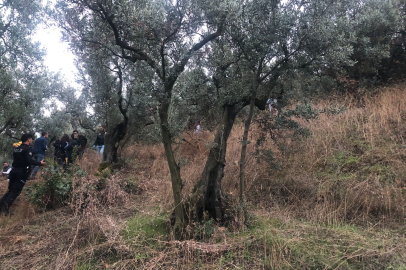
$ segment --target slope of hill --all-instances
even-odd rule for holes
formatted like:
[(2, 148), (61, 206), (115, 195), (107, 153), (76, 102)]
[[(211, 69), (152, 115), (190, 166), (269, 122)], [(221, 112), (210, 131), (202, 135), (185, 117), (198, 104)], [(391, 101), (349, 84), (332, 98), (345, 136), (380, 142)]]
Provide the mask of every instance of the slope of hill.
[[(399, 85), (378, 91), (373, 95), (356, 100), (341, 97), (318, 101), (313, 104), (320, 111), (316, 119), (310, 121), (296, 120), (311, 131), (312, 137), (304, 138), (285, 130), (273, 131), (272, 137), (257, 124), (253, 123), (247, 157), (246, 190), (250, 215), (248, 226), (241, 229), (220, 227), (211, 219), (193, 225), (199, 232), (194, 240), (175, 241), (171, 238), (168, 222), (173, 203), (169, 174), (162, 146), (136, 144), (125, 149), (122, 154), (127, 164), (121, 168), (98, 168), (100, 162), (95, 154), (89, 151), (79, 165), (88, 175), (75, 175), (72, 180), (72, 195), (66, 206), (52, 210), (43, 211), (29, 202), (23, 191), (12, 210), (13, 215), (0, 218), (0, 269), (252, 269), (406, 269), (405, 219), (406, 215), (406, 142), (406, 86)], [(188, 195), (202, 172), (209, 148), (214, 135), (207, 131), (198, 136), (184, 132), (184, 142), (176, 146), (177, 157), (185, 183), (184, 196)], [(228, 142), (227, 164), (223, 184), (224, 191), (237, 201), (238, 195), (238, 167), (243, 129), (241, 124), (236, 124)], [(345, 107), (344, 113), (334, 114), (333, 108)], [(269, 119), (269, 115), (265, 112), (258, 114), (258, 119)], [(0, 191), (5, 192), (7, 182), (1, 181)]]

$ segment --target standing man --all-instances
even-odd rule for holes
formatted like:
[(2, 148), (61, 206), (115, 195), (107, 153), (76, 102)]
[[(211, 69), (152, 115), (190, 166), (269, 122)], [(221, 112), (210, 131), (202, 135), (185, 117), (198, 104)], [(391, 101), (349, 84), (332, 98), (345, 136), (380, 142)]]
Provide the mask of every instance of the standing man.
[(73, 136), (78, 138), (79, 146), (79, 159), (81, 159), (84, 153), (87, 142), (87, 138), (83, 135), (79, 135), (78, 131), (76, 130), (73, 131)]
[(31, 146), (32, 142), (32, 134), (24, 134), (21, 138), (22, 144), (18, 147), (14, 149), (13, 156), (14, 159), (12, 165), (12, 169), (9, 175), (9, 181), (8, 190), (0, 200), (0, 213), (4, 212), (8, 213), (10, 207), (14, 201), (20, 194), (28, 178), (30, 173), (30, 169), (32, 165), (41, 166), (45, 165), (45, 162), (43, 160), (39, 162), (33, 159), (33, 155)]
[(9, 181), (9, 174), (12, 168), (8, 163), (9, 162), (4, 161), (6, 162), (3, 162), (3, 169), (2, 174), (6, 179), (7, 177), (7, 181)]
[(97, 154), (98, 153), (102, 155), (104, 151), (104, 141), (105, 133), (106, 133), (103, 127), (101, 126), (98, 128), (100, 129), (95, 141), (93, 148), (94, 147), (96, 147)]
[[(48, 133), (44, 131), (41, 132), (42, 137), (38, 138), (35, 142), (33, 151), (34, 155), (34, 159), (39, 162), (45, 159), (45, 153), (47, 149), (47, 143)], [(32, 172), (31, 179), (35, 179), (37, 173), (39, 169), (39, 166), (34, 166), (36, 167), (32, 168)]]
[(194, 127), (195, 129), (195, 133), (198, 134), (202, 133), (201, 125), (201, 121), (199, 121), (201, 120), (197, 121)]
[(71, 139), (66, 147), (66, 150), (67, 164), (72, 164), (75, 160), (76, 158), (79, 154), (79, 149), (80, 145), (79, 140), (79, 136), (77, 132), (75, 134), (75, 132), (71, 135)]
[(266, 103), (269, 107), (269, 110), (271, 115), (276, 113), (277, 111), (276, 107), (275, 107), (277, 103), (277, 99), (275, 99), (271, 97), (270, 96)]

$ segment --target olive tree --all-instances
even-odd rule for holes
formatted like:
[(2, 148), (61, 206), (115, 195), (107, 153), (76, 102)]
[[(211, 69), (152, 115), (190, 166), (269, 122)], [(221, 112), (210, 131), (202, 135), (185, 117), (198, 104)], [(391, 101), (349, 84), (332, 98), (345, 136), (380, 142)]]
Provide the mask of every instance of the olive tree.
[(191, 200), (191, 204), (196, 206), (195, 213), (198, 217), (202, 216), (204, 211), (208, 211), (212, 217), (221, 222), (227, 221), (226, 212), (227, 201), (221, 189), (221, 182), (226, 164), (227, 141), (237, 115), (244, 107), (250, 104), (250, 110), (245, 124), (240, 163), (240, 199), (243, 203), (245, 154), (247, 145), (248, 132), (255, 105), (263, 111), (270, 93), (281, 99), (287, 99), (288, 95), (276, 87), (278, 81), (287, 78), (289, 74), (296, 73), (304, 69), (316, 76), (320, 69), (350, 66), (354, 64), (350, 57), (353, 51), (351, 44), (354, 40), (353, 35), (354, 27), (347, 13), (355, 6), (349, 1), (293, 1), (246, 1), (243, 6), (243, 12), (231, 20), (225, 29), (225, 34), (213, 43), (213, 52), (210, 56), (211, 70), (213, 82), (217, 89), (219, 105), (222, 109), (221, 121), (204, 169), (201, 180), (195, 187)]
[[(130, 137), (140, 132), (149, 120), (147, 119), (153, 102), (148, 96), (149, 92), (145, 90), (153, 87), (152, 73), (145, 69), (140, 63), (133, 64), (107, 52), (92, 54), (82, 59), (83, 63), (82, 78), (83, 83), (82, 96), (90, 111), (93, 111), (93, 122), (102, 124), (107, 131), (105, 138), (105, 148), (103, 160), (112, 163), (116, 163), (120, 160), (119, 148), (124, 146), (126, 136)], [(130, 134), (128, 131), (130, 126), (135, 127)]]
[[(364, 6), (364, 1), (313, 0), (263, 1), (195, 1), (191, 0), (173, 1), (78, 0), (59, 1), (54, 14), (72, 47), (82, 59), (88, 59), (90, 55), (105, 55), (119, 63), (109, 60), (103, 64), (107, 70), (94, 72), (93, 79), (99, 72), (101, 86), (113, 81), (116, 89), (120, 89), (120, 73), (124, 74), (122, 65), (131, 66), (134, 72), (126, 71), (127, 80), (126, 87), (133, 84), (135, 89), (143, 89), (157, 104), (161, 136), (170, 170), (175, 208), (175, 217), (174, 233), (177, 238), (181, 237), (182, 230), (191, 213), (200, 218), (206, 210), (218, 221), (224, 221), (226, 201), (221, 189), (221, 182), (224, 172), (227, 140), (237, 115), (243, 108), (250, 104), (250, 111), (245, 128), (241, 161), (242, 195), (244, 179), (244, 156), (249, 128), (254, 106), (264, 110), (269, 93), (276, 91), (275, 85), (289, 74), (305, 68), (316, 76), (319, 71), (354, 64), (354, 60), (349, 57), (353, 51), (355, 25), (351, 17), (354, 10)], [(182, 96), (185, 79), (178, 80), (185, 74), (201, 77), (202, 84), (208, 84), (208, 91), (221, 112), (217, 133), (213, 143), (200, 182), (196, 185), (186, 210), (182, 197), (182, 184), (179, 165), (176, 161), (172, 147), (175, 130), (171, 124), (171, 114), (174, 106), (179, 107), (187, 104)], [(143, 76), (151, 83), (148, 87), (144, 87)], [(286, 98), (282, 91), (277, 94), (282, 98)], [(124, 123), (126, 118), (120, 108)], [(203, 49), (207, 56), (201, 57)], [(110, 78), (105, 83), (102, 78)], [(124, 102), (125, 107), (132, 103)]]
[(66, 30), (66, 34), (73, 43), (80, 41), (81, 45), (91, 47), (97, 45), (101, 46), (111, 51), (111, 53), (131, 63), (141, 62), (154, 72), (154, 88), (151, 93), (159, 101), (159, 117), (161, 128), (162, 140), (171, 174), (176, 216), (176, 222), (174, 228), (175, 236), (179, 238), (185, 222), (185, 213), (183, 205), (181, 192), (182, 182), (180, 174), (180, 169), (174, 157), (172, 146), (172, 138), (168, 120), (173, 88), (179, 76), (185, 69), (192, 56), (204, 46), (222, 34), (227, 17), (235, 8), (235, 1), (222, 1), (218, 3), (211, 1), (192, 1), (188, 0), (178, 1), (117, 1), (105, 0), (101, 1), (87, 0), (71, 0), (69, 1), (59, 1), (57, 8), (61, 11), (57, 15), (62, 27)]
[(40, 120), (47, 115), (44, 104), (60, 89), (59, 76), (54, 74), (49, 73), (43, 63), (43, 56), (45, 52), (40, 48), (40, 45), (32, 40), (32, 36), (41, 21), (43, 8), (40, 1), (24, 0), (5, 0), (0, 2), (0, 133), (2, 137), (1, 141), (3, 153), (10, 153), (11, 145), (13, 141), (19, 140), (22, 133), (37, 131), (42, 129)]

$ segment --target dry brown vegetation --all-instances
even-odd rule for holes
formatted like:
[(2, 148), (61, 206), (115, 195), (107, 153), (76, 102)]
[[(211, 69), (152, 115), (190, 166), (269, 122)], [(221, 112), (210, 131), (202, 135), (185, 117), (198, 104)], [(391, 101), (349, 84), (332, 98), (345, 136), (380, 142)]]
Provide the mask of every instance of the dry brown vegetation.
[[(72, 197), (68, 206), (56, 210), (41, 212), (29, 203), (23, 192), (12, 208), (13, 215), (0, 218), (0, 269), (7, 269), (402, 269), (406, 268), (405, 220), (406, 214), (406, 151), (405, 145), (406, 127), (406, 86), (401, 85), (379, 90), (375, 94), (360, 100), (340, 97), (313, 102), (316, 108), (325, 108), (338, 103), (348, 109), (340, 114), (320, 113), (317, 119), (308, 121), (296, 119), (313, 132), (310, 138), (293, 137), (290, 131), (276, 131), (276, 141), (271, 140), (269, 134), (265, 134), (267, 139), (259, 150), (273, 150), (275, 166), (265, 161), (259, 161), (255, 152), (256, 141), (264, 135), (260, 127), (254, 123), (250, 132), (246, 171), (246, 191), (251, 217), (248, 227), (241, 230), (219, 227), (212, 221), (197, 225), (202, 231), (202, 240), (173, 241), (168, 230), (168, 217), (174, 206), (169, 171), (162, 146), (135, 144), (121, 152), (127, 164), (119, 171), (107, 170), (97, 172), (100, 159), (90, 150), (80, 162), (80, 167), (88, 172), (87, 176), (74, 178)], [(186, 132), (174, 147), (185, 185), (183, 191), (186, 199), (201, 174), (214, 134), (206, 131), (198, 136)], [(223, 185), (224, 191), (237, 201), (240, 151), (243, 128), (237, 122), (228, 141), (227, 163)], [(129, 193), (122, 188), (125, 181), (135, 182), (138, 188)], [(1, 181), (0, 191), (5, 192), (7, 182)], [(259, 118), (270, 117), (264, 112), (259, 114)]]

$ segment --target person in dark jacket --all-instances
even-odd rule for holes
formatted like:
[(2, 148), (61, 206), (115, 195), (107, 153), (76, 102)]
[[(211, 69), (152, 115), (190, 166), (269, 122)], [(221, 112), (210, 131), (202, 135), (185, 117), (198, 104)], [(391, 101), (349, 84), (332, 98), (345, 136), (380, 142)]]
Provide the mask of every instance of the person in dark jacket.
[(53, 143), (54, 149), (55, 147), (54, 154), (54, 162), (56, 162), (58, 164), (62, 164), (60, 156), (60, 151), (61, 141), (62, 140), (58, 139)]
[(101, 126), (98, 128), (100, 129), (95, 141), (93, 147), (95, 147), (97, 152), (98, 153), (102, 155), (104, 151), (104, 138), (106, 133), (103, 127)]
[(68, 159), (68, 164), (70, 164), (74, 162), (76, 158), (79, 154), (79, 149), (80, 145), (79, 141), (79, 137), (78, 133), (74, 133), (71, 135), (71, 139), (66, 148), (66, 155)]
[(87, 142), (87, 138), (83, 135), (79, 135), (78, 131), (76, 130), (74, 130), (73, 133), (74, 136), (77, 135), (77, 140), (79, 143), (78, 153), (79, 159), (81, 159), (84, 153)]
[[(47, 143), (48, 133), (44, 131), (42, 131), (41, 135), (43, 136), (41, 137), (36, 140), (35, 141), (33, 150), (34, 158), (35, 160), (39, 162), (45, 159), (45, 153), (47, 149)], [(36, 166), (32, 168), (32, 173), (31, 178), (34, 179), (39, 169), (39, 166)]]
[(67, 155), (67, 151), (66, 149), (69, 144), (70, 140), (69, 135), (65, 134), (64, 134), (61, 139), (60, 152), (60, 156), (64, 164), (67, 164), (68, 162)]
[(32, 134), (24, 134), (21, 138), (22, 143), (19, 147), (15, 148), (13, 154), (13, 158), (12, 169), (9, 175), (9, 181), (8, 190), (3, 196), (0, 200), (0, 213), (4, 212), (8, 213), (10, 207), (14, 201), (20, 194), (30, 174), (30, 169), (32, 165), (39, 166), (45, 165), (45, 161), (37, 161), (33, 159), (33, 154), (31, 146), (32, 142)]
[(68, 146), (70, 139), (68, 135), (66, 134), (64, 134), (60, 139), (56, 140), (54, 144), (52, 145), (55, 147), (54, 158), (55, 162), (56, 162), (60, 165), (66, 164), (66, 147)]

